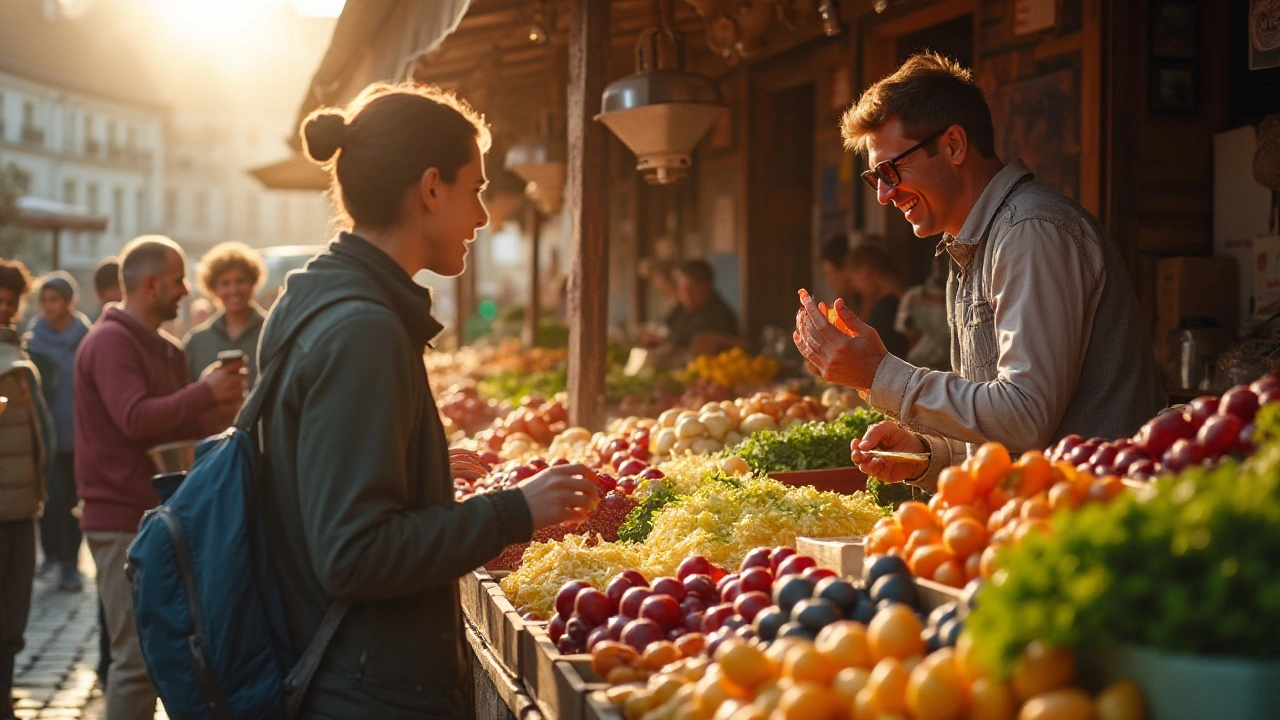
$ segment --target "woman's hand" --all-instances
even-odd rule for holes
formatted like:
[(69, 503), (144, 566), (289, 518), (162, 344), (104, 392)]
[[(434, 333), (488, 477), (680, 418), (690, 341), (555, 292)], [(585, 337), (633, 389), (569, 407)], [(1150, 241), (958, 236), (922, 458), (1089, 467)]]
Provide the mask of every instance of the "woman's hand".
[(535, 531), (567, 522), (581, 522), (594, 510), (599, 500), (595, 471), (581, 464), (568, 464), (548, 468), (521, 482), (517, 487), (523, 493), (530, 510)]
[(926, 469), (919, 464), (903, 463), (891, 463), (864, 453), (878, 449), (899, 452), (922, 453), (929, 450), (919, 436), (912, 432), (905, 430), (892, 421), (883, 421), (870, 426), (861, 440), (856, 439), (851, 442), (851, 459), (866, 476), (876, 478), (886, 483), (897, 483), (917, 477)]
[(456, 480), (461, 479), (472, 481), (482, 478), (488, 475), (491, 469), (487, 464), (482, 461), (477, 453), (463, 449), (450, 449), (449, 453), (452, 478)]

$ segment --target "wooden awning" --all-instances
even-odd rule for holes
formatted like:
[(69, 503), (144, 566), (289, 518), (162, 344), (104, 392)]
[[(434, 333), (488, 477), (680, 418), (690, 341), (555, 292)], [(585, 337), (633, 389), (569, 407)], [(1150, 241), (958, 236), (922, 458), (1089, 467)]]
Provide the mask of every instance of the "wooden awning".
[(17, 211), (16, 224), (23, 228), (37, 230), (59, 230), (100, 232), (106, 230), (109, 220), (106, 216), (100, 215), (85, 207), (27, 195), (17, 198)]
[(330, 177), (328, 173), (300, 153), (295, 151), (284, 159), (270, 164), (251, 169), (247, 172), (269, 189), (278, 190), (306, 190), (321, 191), (329, 189)]

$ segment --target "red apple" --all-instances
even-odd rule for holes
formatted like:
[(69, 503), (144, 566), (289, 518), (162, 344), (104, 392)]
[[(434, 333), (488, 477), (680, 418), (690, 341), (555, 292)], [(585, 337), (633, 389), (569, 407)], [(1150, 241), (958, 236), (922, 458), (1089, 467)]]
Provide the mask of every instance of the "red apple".
[(629, 453), (631, 459), (637, 461), (647, 464), (651, 457), (647, 442), (643, 444), (634, 444)]
[(619, 607), (620, 614), (630, 617), (639, 617), (639, 613), (642, 602), (653, 595), (653, 591), (647, 587), (632, 587), (624, 592)]
[(624, 577), (631, 583), (633, 587), (648, 587), (649, 583), (642, 573), (637, 570), (632, 569), (628, 569), (619, 573), (619, 575)]
[(1227, 454), (1237, 445), (1240, 433), (1246, 424), (1234, 415), (1216, 415), (1207, 419), (1198, 432), (1196, 439), (1210, 454), (1217, 455)]
[(826, 568), (812, 567), (805, 570), (801, 575), (805, 580), (816, 586), (819, 581), (828, 577), (836, 577), (836, 572)]
[(1273, 403), (1280, 402), (1280, 385), (1271, 387), (1264, 392), (1259, 394), (1258, 402), (1260, 407), (1264, 407)]
[(1129, 467), (1128, 476), (1140, 480), (1146, 480), (1157, 474), (1158, 469), (1155, 463), (1149, 459), (1142, 459), (1134, 463)]
[(610, 638), (617, 641), (621, 639), (622, 632), (626, 625), (634, 619), (623, 615), (616, 615), (609, 620), (606, 626)]
[(1257, 394), (1245, 386), (1236, 386), (1224, 393), (1220, 401), (1219, 414), (1234, 416), (1246, 423), (1252, 422), (1257, 412), (1259, 405)]
[(1267, 375), (1260, 378), (1251, 383), (1249, 387), (1253, 391), (1260, 396), (1265, 394), (1270, 391), (1280, 389), (1280, 380), (1271, 375)]
[(1254, 443), (1256, 431), (1256, 427), (1254, 423), (1249, 423), (1241, 430), (1235, 451), (1245, 455), (1251, 454), (1254, 450)]
[(636, 476), (644, 472), (647, 468), (647, 464), (638, 460), (628, 458), (619, 465), (616, 466), (620, 475), (625, 476)]
[(728, 573), (726, 569), (717, 564), (712, 563), (710, 575), (713, 581), (718, 584)]
[(566, 626), (565, 635), (571, 638), (580, 645), (585, 645), (587, 639), (591, 630), (595, 628), (582, 618), (576, 616), (570, 618)]
[(577, 596), (582, 590), (592, 588), (589, 584), (580, 580), (573, 580), (564, 584), (558, 592), (555, 601), (555, 606), (558, 614), (567, 618), (573, 615)]
[(723, 594), (725, 588), (729, 582), (738, 580), (740, 576), (738, 573), (734, 573), (723, 576), (720, 580), (716, 581), (716, 586), (717, 592)]
[(600, 626), (591, 631), (586, 642), (586, 651), (591, 652), (597, 644), (612, 639), (608, 628), (604, 626)]
[(639, 479), (652, 481), (655, 480), (660, 480), (665, 478), (665, 473), (659, 469), (654, 467), (649, 467), (637, 476)]
[(688, 613), (684, 616), (683, 625), (686, 630), (692, 632), (701, 632), (703, 624), (703, 611)]
[(767, 569), (760, 567), (755, 567), (744, 570), (740, 575), (739, 584), (742, 593), (746, 594), (757, 591), (767, 593), (772, 592), (773, 578), (772, 573)]
[(548, 463), (543, 459), (539, 457), (534, 457), (527, 461), (528, 466), (532, 468), (536, 471), (540, 471), (548, 467)]
[(771, 569), (777, 577), (779, 567), (784, 560), (796, 554), (796, 549), (785, 546), (774, 548), (770, 555), (770, 559)]
[(664, 595), (674, 598), (677, 602), (683, 599), (686, 593), (684, 585), (682, 581), (676, 578), (670, 577), (656, 578), (651, 587), (655, 595)]
[(606, 594), (593, 588), (587, 588), (578, 593), (575, 603), (575, 614), (580, 617), (593, 627), (601, 625), (607, 620), (613, 609), (611, 601)]
[(1177, 473), (1189, 467), (1201, 464), (1206, 457), (1205, 448), (1194, 440), (1179, 439), (1167, 450), (1162, 459), (1162, 464), (1167, 472)]
[(1142, 445), (1151, 457), (1161, 457), (1178, 439), (1188, 439), (1194, 436), (1194, 430), (1190, 422), (1181, 412), (1171, 411), (1161, 414), (1147, 423), (1143, 429)]
[(547, 628), (548, 635), (552, 642), (557, 642), (564, 633), (567, 626), (568, 619), (564, 616), (557, 614), (551, 620)]
[(1131, 468), (1135, 463), (1145, 460), (1150, 460), (1149, 455), (1143, 450), (1135, 446), (1122, 449), (1116, 456), (1112, 466), (1115, 473), (1122, 476), (1128, 476)]
[(779, 578), (789, 575), (793, 575), (800, 574), (809, 568), (816, 567), (816, 561), (811, 557), (799, 555), (795, 555), (786, 559), (780, 566), (775, 576)]
[(649, 619), (636, 619), (626, 625), (621, 636), (621, 641), (631, 646), (641, 653), (652, 643), (665, 639), (666, 634), (660, 625)]
[(696, 555), (688, 557), (680, 563), (677, 572), (677, 577), (683, 580), (691, 575), (710, 575), (711, 563), (705, 557)]
[(748, 623), (752, 622), (758, 613), (771, 606), (772, 601), (769, 595), (764, 592), (753, 591), (744, 593), (737, 598), (734, 603), (734, 610)]
[(1099, 469), (1104, 469), (1109, 472), (1111, 471), (1119, 452), (1118, 448), (1109, 443), (1103, 443), (1093, 454), (1088, 460), (1089, 464)]
[(625, 476), (629, 474), (621, 471), (622, 465), (630, 460), (629, 450), (626, 450), (613, 454), (609, 460), (609, 464), (618, 471), (618, 476)]
[(648, 446), (650, 439), (650, 430), (641, 428), (634, 431), (630, 437), (630, 441), (633, 446), (640, 445)]
[(1206, 395), (1198, 397), (1191, 401), (1190, 406), (1189, 418), (1195, 427), (1200, 427), (1209, 418), (1217, 413), (1219, 406), (1219, 397)]
[(680, 609), (685, 615), (694, 614), (700, 614), (706, 611), (707, 604), (704, 600), (696, 596), (686, 596), (680, 603)]
[(574, 640), (571, 636), (565, 634), (555, 643), (557, 650), (564, 655), (573, 655), (581, 653), (584, 649), (581, 645)]
[(624, 477), (616, 484), (616, 490), (621, 493), (628, 496), (632, 495), (635, 491), (638, 485), (637, 480), (633, 477)]
[(686, 575), (683, 581), (686, 597), (692, 597), (697, 598), (705, 602), (711, 602), (715, 600), (717, 596), (717, 590), (715, 585), (711, 580), (710, 576), (701, 574)]
[(1090, 440), (1081, 443), (1074, 448), (1066, 457), (1066, 461), (1074, 466), (1087, 465), (1090, 459), (1101, 444)]
[(678, 601), (669, 596), (656, 594), (643, 601), (640, 609), (639, 618), (652, 620), (662, 626), (664, 630), (669, 630), (680, 624), (682, 617)]
[(605, 594), (609, 599), (613, 609), (616, 613), (620, 607), (622, 597), (625, 592), (635, 586), (628, 578), (621, 574), (618, 574), (613, 577), (606, 586)]
[(773, 567), (770, 561), (771, 548), (756, 548), (747, 553), (742, 562), (740, 567), (740, 571), (744, 571), (749, 568), (756, 567), (760, 567), (772, 571)]
[(741, 593), (740, 579), (735, 578), (724, 583), (720, 590), (720, 598), (723, 603), (733, 603)]
[(736, 612), (731, 604), (721, 604), (707, 610), (702, 619), (702, 631), (707, 634), (714, 633), (722, 627), (726, 619), (734, 615)]

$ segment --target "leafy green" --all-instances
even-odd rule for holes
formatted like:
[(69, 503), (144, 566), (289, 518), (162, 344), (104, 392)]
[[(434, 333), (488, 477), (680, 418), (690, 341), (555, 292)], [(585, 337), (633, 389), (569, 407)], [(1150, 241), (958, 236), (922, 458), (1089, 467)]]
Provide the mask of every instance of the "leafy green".
[(876, 478), (867, 478), (867, 492), (874, 497), (877, 504), (892, 510), (902, 503), (910, 500), (927, 501), (927, 494), (918, 487), (901, 482), (897, 483), (885, 483)]
[(850, 447), (852, 441), (863, 436), (870, 425), (881, 420), (883, 416), (876, 412), (860, 408), (829, 422), (815, 421), (791, 426), (782, 430), (767, 430), (756, 432), (741, 443), (724, 451), (724, 456), (741, 456), (754, 469), (772, 472), (826, 469), (852, 466)]
[(1280, 408), (1270, 407), (1259, 418), (1260, 453), (1243, 465), (1228, 461), (1214, 469), (1197, 468), (1159, 480), (1150, 496), (1128, 492), (1107, 505), (1093, 505), (1054, 517), (1054, 531), (1046, 536), (1030, 535), (1020, 546), (1000, 552), (1001, 570), (981, 592), (977, 609), (967, 623), (990, 668), (1005, 674), (1028, 642), (1039, 639), (1052, 646), (1091, 648), (1113, 643), (1133, 644), (1169, 652), (1280, 660), (1280, 568), (1280, 443), (1276, 438)]
[(619, 541), (624, 542), (636, 543), (643, 542), (652, 530), (653, 515), (670, 503), (678, 501), (679, 497), (669, 483), (663, 483), (662, 487), (654, 491), (629, 513), (626, 519), (619, 529), (618, 534)]

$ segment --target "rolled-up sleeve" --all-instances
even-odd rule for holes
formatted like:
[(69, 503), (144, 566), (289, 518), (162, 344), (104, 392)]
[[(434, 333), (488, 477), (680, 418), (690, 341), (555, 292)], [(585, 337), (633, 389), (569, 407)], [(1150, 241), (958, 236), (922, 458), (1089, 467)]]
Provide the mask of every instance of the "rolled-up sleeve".
[[(1077, 386), (1103, 284), (1101, 248), (1085, 227), (1069, 227), (1053, 220), (1027, 218), (993, 240), (989, 300), (994, 309), (994, 330), (998, 353), (995, 379), (989, 382), (968, 381), (959, 374), (917, 368), (893, 356), (885, 357), (875, 377), (869, 399), (872, 405), (907, 428), (927, 436), (971, 443), (998, 441), (1016, 453), (1047, 446)], [(942, 448), (930, 442), (932, 452)]]

